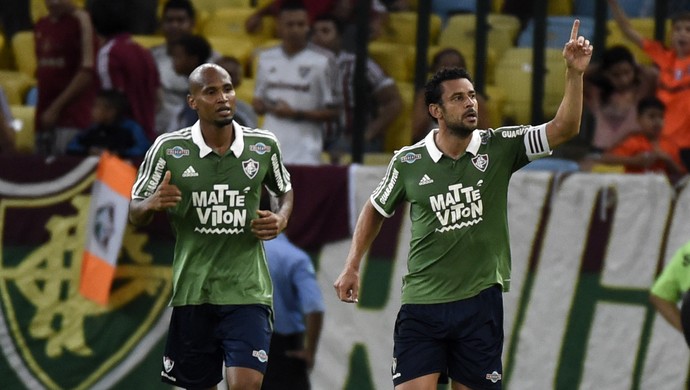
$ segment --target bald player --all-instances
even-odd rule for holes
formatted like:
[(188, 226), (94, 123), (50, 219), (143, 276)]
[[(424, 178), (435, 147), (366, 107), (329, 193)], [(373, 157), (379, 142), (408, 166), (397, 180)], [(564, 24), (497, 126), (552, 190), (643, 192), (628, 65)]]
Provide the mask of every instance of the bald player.
[[(135, 226), (150, 223), (155, 212), (166, 211), (176, 237), (173, 262), (173, 290), (170, 305), (173, 309), (161, 372), (161, 380), (179, 387), (200, 389), (213, 388), (222, 380), (221, 364), (225, 364), (229, 389), (260, 389), (268, 358), (271, 333), (272, 287), (262, 242), (274, 238), (285, 229), (292, 210), (293, 200), (290, 177), (282, 162), (281, 152), (274, 135), (267, 131), (240, 126), (234, 120), (236, 98), (230, 76), (223, 68), (215, 64), (202, 64), (189, 75), (188, 105), (197, 112), (199, 120), (190, 127), (160, 135), (148, 151), (139, 169), (130, 204), (129, 219)], [(258, 210), (262, 187), (266, 188), (273, 198), (273, 210)]]

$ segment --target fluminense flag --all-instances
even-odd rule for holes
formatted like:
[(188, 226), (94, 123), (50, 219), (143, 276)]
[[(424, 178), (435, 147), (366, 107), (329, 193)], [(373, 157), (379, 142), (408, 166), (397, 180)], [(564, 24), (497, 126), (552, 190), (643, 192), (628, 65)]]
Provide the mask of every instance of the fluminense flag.
[(80, 291), (83, 296), (102, 305), (107, 305), (111, 286), (114, 278), (118, 255), (121, 247), (124, 233), (128, 218), (128, 207), (132, 185), (135, 183), (136, 169), (130, 164), (111, 154), (105, 152), (101, 156), (97, 169), (96, 179), (93, 184), (89, 215), (87, 223), (85, 250), (83, 255), (81, 272)]

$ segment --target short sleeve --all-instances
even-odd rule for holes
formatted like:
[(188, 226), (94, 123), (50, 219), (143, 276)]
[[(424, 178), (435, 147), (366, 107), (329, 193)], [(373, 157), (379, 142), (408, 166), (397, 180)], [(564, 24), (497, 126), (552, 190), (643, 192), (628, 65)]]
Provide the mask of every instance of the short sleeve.
[(405, 193), (404, 182), (400, 176), (401, 174), (396, 157), (397, 153), (391, 160), (387, 168), (386, 173), (370, 197), (370, 201), (378, 212), (387, 218), (391, 217), (394, 213), (397, 207), (405, 199)]

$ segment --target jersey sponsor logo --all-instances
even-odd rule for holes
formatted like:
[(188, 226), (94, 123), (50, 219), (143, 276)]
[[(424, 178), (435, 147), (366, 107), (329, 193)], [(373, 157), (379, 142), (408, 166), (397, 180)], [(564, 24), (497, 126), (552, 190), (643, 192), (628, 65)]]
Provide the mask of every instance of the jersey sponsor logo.
[(435, 229), (439, 233), (475, 225), (482, 221), (483, 209), (483, 204), (479, 187), (483, 185), (483, 180), (479, 180), (476, 186), (465, 186), (460, 183), (448, 186), (448, 192), (430, 196), (429, 199), (431, 208), (435, 213), (441, 227)]
[(391, 177), (389, 182), (381, 196), (380, 195), (379, 201), (384, 205), (387, 201), (397, 180), (399, 173), (400, 172), (396, 169), (395, 168), (391, 174)]
[(424, 175), (419, 182), (419, 186), (421, 186), (433, 183), (434, 181), (428, 175), (424, 174)]
[(496, 371), (491, 372), (493, 373), (487, 373), (485, 377), (486, 379), (491, 381), (493, 383), (497, 383), (498, 381), (502, 379), (502, 375)]
[(479, 170), (483, 172), (485, 172), (488, 166), (489, 160), (489, 156), (486, 154), (478, 154), (478, 155), (471, 159), (471, 161), (475, 167)]
[(401, 162), (411, 164), (415, 162), (417, 160), (421, 159), (421, 154), (417, 154), (410, 152), (408, 152), (408, 153), (401, 157), (400, 160)]
[(250, 159), (243, 162), (242, 161), (242, 165), (244, 172), (249, 179), (253, 179), (255, 177), (259, 170), (260, 164), (252, 159)]
[(480, 134), (481, 138), (481, 144), (485, 145), (486, 144), (487, 144), (491, 136), (492, 129), (489, 129), (489, 130), (481, 132)]
[(255, 350), (253, 351), (252, 352), (252, 356), (257, 358), (260, 362), (264, 363), (267, 362), (268, 358), (268, 357), (267, 353), (263, 350)]
[(238, 234), (243, 232), (247, 222), (247, 213), (245, 201), (246, 195), (242, 194), (237, 190), (231, 190), (227, 184), (215, 184), (212, 191), (196, 191), (192, 193), (192, 207), (194, 207), (199, 221), (200, 226), (195, 227), (195, 232), (206, 234)]
[(522, 126), (514, 130), (508, 130), (500, 131), (499, 133), (502, 137), (503, 138), (516, 138), (525, 134), (528, 128), (527, 126)]
[(154, 193), (163, 176), (163, 171), (166, 166), (166, 162), (164, 158), (160, 158), (157, 162), (150, 180), (148, 182), (144, 193), (144, 197), (148, 197)]
[(250, 151), (256, 152), (257, 154), (262, 155), (266, 153), (271, 151), (271, 147), (260, 142), (259, 143), (252, 145), (249, 146)]
[(175, 147), (168, 149), (166, 149), (165, 154), (171, 156), (177, 159), (181, 158), (190, 154), (190, 150), (189, 149), (185, 149), (179, 146), (175, 146)]

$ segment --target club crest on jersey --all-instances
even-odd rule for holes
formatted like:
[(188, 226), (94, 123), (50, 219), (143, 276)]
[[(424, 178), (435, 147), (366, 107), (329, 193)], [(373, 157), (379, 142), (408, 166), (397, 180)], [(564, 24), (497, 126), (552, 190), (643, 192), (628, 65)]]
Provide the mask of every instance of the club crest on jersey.
[(400, 161), (406, 163), (411, 164), (415, 162), (417, 160), (421, 159), (421, 154), (417, 154), (410, 152), (408, 152), (408, 153), (401, 157), (400, 156)]
[(471, 160), (474, 166), (479, 170), (483, 172), (485, 172), (488, 166), (489, 160), (489, 156), (486, 154), (480, 154), (476, 156)]
[(242, 164), (244, 172), (249, 179), (253, 179), (256, 175), (259, 170), (259, 163), (253, 160), (254, 159), (249, 159), (249, 160), (242, 162)]
[(311, 69), (311, 67), (309, 66), (300, 66), (298, 70), (300, 77), (305, 78), (310, 73)]
[(189, 149), (185, 149), (179, 146), (175, 146), (175, 147), (168, 149), (166, 149), (166, 155), (169, 155), (177, 159), (181, 158), (182, 157), (187, 156), (191, 153)]
[(262, 155), (266, 153), (271, 151), (271, 147), (260, 142), (259, 143), (252, 145), (249, 146), (250, 151), (256, 152), (257, 154)]

